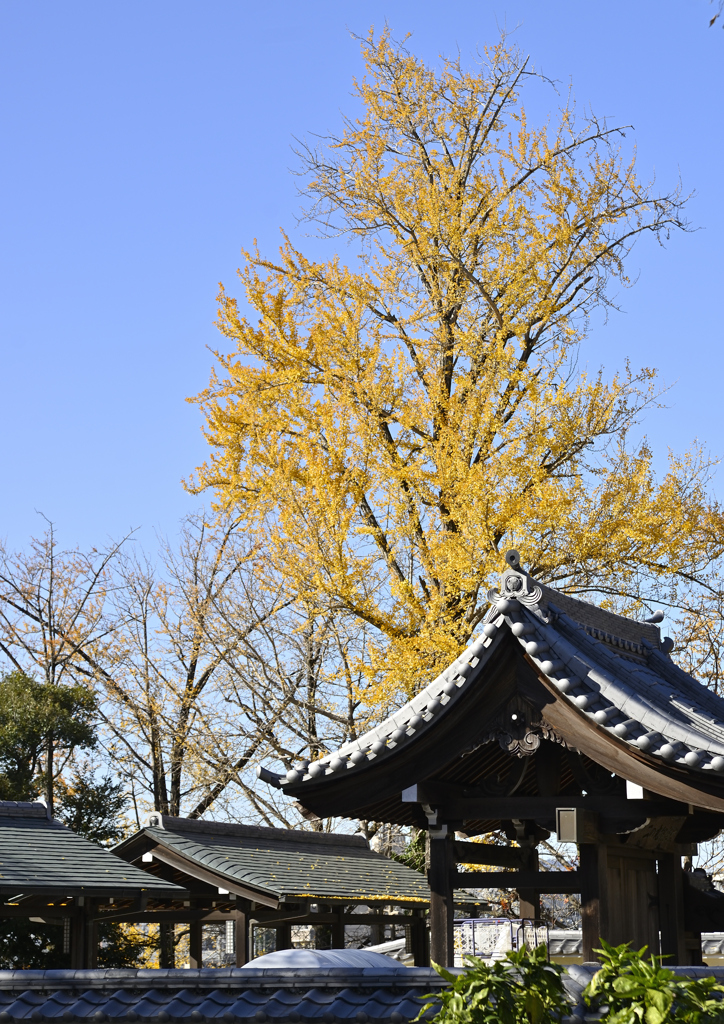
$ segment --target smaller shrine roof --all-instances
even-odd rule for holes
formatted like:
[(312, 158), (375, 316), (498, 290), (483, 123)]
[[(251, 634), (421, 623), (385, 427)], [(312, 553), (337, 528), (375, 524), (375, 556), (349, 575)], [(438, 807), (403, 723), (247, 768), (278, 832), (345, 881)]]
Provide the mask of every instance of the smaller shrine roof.
[(116, 848), (115, 852), (121, 857), (134, 861), (146, 850), (155, 850), (158, 857), (191, 876), (200, 871), (204, 877), (250, 898), (266, 895), (278, 900), (305, 899), (340, 900), (372, 904), (403, 903), (423, 905), (429, 903), (429, 889), (424, 875), (371, 850), (364, 837), (297, 830), (278, 829), (173, 817), (155, 813), (149, 816), (149, 825)]
[(133, 897), (143, 895), (183, 898), (185, 890), (170, 882), (157, 878), (121, 860), (111, 852), (79, 836), (56, 820), (48, 818), (46, 806), (41, 803), (0, 801), (0, 892), (3, 896), (56, 895), (70, 896)]

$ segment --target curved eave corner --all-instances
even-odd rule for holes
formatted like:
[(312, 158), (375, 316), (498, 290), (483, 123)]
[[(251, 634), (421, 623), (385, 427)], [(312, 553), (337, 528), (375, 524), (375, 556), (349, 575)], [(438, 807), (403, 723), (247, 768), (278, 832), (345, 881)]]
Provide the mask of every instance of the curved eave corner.
[(331, 778), (347, 778), (373, 764), (377, 766), (403, 747), (424, 736), (439, 718), (463, 697), (475, 683), (489, 659), (497, 631), (486, 625), (481, 636), (473, 641), (458, 658), (432, 682), (406, 704), (380, 724), (357, 739), (313, 762), (302, 762), (283, 776), (262, 768), (256, 769), (260, 778), (303, 800), (305, 785)]
[(404, 746), (418, 741), (479, 679), (503, 635), (512, 634), (535, 669), (561, 700), (584, 715), (591, 723), (655, 765), (681, 768), (695, 777), (724, 780), (724, 701), (675, 665), (668, 656), (668, 642), (661, 643), (658, 629), (653, 623), (630, 620), (544, 587), (520, 569), (517, 552), (509, 552), (500, 588), (489, 591), (490, 605), (481, 635), (425, 689), (377, 727), (316, 761), (301, 763), (282, 776), (259, 768), (260, 777), (303, 801), (306, 788), (322, 781), (351, 777), (372, 764), (380, 765)]

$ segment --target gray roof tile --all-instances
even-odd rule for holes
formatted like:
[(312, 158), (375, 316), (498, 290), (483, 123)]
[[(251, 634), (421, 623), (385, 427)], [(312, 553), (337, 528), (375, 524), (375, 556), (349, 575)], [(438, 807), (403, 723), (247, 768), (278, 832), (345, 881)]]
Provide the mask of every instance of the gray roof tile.
[[(313, 833), (294, 830), (270, 829), (162, 816), (163, 827), (146, 827), (142, 833), (155, 844), (181, 855), (189, 861), (190, 871), (194, 864), (213, 871), (226, 880), (264, 891), (278, 898), (299, 896), (307, 898), (334, 899), (371, 903), (408, 902), (425, 904), (429, 902), (429, 889), (424, 875), (369, 849), (363, 837)], [(139, 833), (116, 848), (120, 856), (128, 855), (137, 846)]]
[(435, 972), (427, 968), (403, 969), (393, 973), (357, 968), (263, 970), (246, 968), (221, 970), (55, 971), (0, 971), (0, 1024), (38, 1019), (70, 1021), (161, 1021), (256, 1022), (271, 1021), (336, 1022), (396, 1022), (415, 1018), (430, 991), (438, 990), (445, 984)]
[(46, 894), (116, 896), (134, 896), (142, 893), (183, 897), (184, 889), (157, 878), (123, 861), (111, 852), (77, 835), (57, 821), (48, 818), (44, 804), (19, 804), (12, 802), (0, 802), (0, 892), (6, 896), (18, 894)]
[[(523, 572), (511, 568), (504, 573), (501, 590), (490, 591), (491, 605), (482, 634), (424, 690), (373, 730), (313, 763), (304, 772), (279, 778), (282, 788), (288, 787), (303, 800), (304, 784), (324, 774), (363, 772), (365, 765), (393, 756), (399, 745), (414, 742), (484, 677), (494, 638), (500, 630), (509, 631), (566, 699), (593, 716), (606, 711), (607, 721), (594, 720), (635, 748), (698, 773), (724, 774), (724, 700), (679, 668), (662, 649), (658, 626), (620, 616), (541, 585)], [(393, 742), (391, 737), (400, 724), (429, 709), (412, 732)], [(515, 589), (506, 590), (506, 580), (516, 576)], [(351, 755), (359, 751), (365, 755), (352, 761)]]

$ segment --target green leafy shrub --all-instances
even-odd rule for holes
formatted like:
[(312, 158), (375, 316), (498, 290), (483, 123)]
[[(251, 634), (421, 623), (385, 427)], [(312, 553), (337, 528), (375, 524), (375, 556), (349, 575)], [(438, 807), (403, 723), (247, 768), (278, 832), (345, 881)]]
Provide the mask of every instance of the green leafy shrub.
[(516, 952), (508, 952), (505, 959), (488, 964), (476, 957), (466, 956), (466, 969), (460, 975), (455, 975), (437, 965), (433, 965), (439, 974), (450, 983), (450, 988), (432, 996), (418, 1016), (418, 1021), (430, 1007), (440, 1007), (434, 1018), (440, 1024), (548, 1024), (559, 1021), (571, 1012), (572, 1007), (566, 996), (562, 980), (563, 967), (548, 963), (545, 945), (531, 951), (526, 949)]
[(602, 1024), (662, 1024), (666, 1022), (685, 1024), (707, 1024), (724, 1021), (724, 1004), (719, 1000), (724, 987), (717, 984), (715, 977), (691, 978), (677, 975), (661, 965), (662, 957), (656, 956), (644, 957), (647, 946), (638, 951), (630, 949), (630, 943), (614, 947), (602, 940), (602, 948), (595, 951), (600, 954), (602, 966), (582, 994), (592, 1010), (603, 1011)]

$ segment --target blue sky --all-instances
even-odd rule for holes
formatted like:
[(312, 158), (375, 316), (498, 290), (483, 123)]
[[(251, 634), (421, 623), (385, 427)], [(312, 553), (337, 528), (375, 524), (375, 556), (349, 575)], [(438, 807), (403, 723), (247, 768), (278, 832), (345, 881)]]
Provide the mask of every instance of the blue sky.
[(650, 414), (645, 427), (657, 451), (680, 450), (697, 436), (716, 454), (723, 454), (721, 316), (724, 219), (722, 212), (724, 30), (706, 27), (713, 7), (705, 0), (609, 0), (605, 3), (524, 0), (344, 2), (230, 2), (226, 0), (92, 0), (0, 0), (0, 131), (4, 152), (0, 168), (0, 347), (2, 355), (0, 535), (17, 547), (42, 530), (36, 509), (55, 521), (64, 543), (87, 546), (139, 526), (142, 539), (152, 544), (154, 528), (173, 533), (179, 517), (196, 506), (179, 482), (206, 456), (199, 411), (183, 400), (205, 386), (213, 360), (207, 348), (222, 340), (213, 327), (218, 280), (234, 291), (240, 247), (258, 237), (262, 249), (274, 253), (280, 225), (294, 230), (298, 206), (291, 137), (336, 129), (340, 110), (350, 109), (351, 77), (361, 69), (358, 43), (349, 35), (388, 22), (397, 37), (412, 31), (411, 48), (428, 60), (459, 47), (464, 57), (497, 37), (503, 24), (540, 69), (612, 122), (634, 125), (641, 176), (655, 173), (662, 189), (673, 185), (680, 173), (685, 189), (697, 191), (688, 213), (698, 232), (674, 237), (664, 250), (648, 239), (635, 250), (631, 266), (639, 281), (619, 298), (624, 311), (594, 322), (582, 356), (589, 366), (654, 365), (672, 388), (666, 410)]

